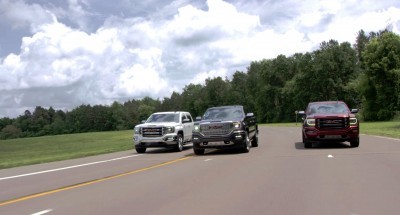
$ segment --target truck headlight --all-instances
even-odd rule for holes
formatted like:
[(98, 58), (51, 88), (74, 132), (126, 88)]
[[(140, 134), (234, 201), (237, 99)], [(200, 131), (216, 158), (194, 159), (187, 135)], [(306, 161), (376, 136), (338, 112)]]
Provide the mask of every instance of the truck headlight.
[(237, 129), (241, 127), (241, 126), (240, 122), (233, 122), (233, 127)]
[(137, 134), (141, 134), (141, 128), (139, 127), (135, 127), (134, 129), (134, 133)]
[(311, 118), (307, 119), (306, 120), (306, 125), (309, 126), (315, 126), (315, 119)]
[(164, 129), (165, 133), (174, 133), (175, 131), (175, 127), (165, 127), (165, 131)]
[(357, 118), (353, 117), (351, 117), (350, 120), (350, 125), (357, 125), (358, 121)]
[(193, 130), (193, 132), (199, 132), (200, 130), (200, 126), (198, 125), (194, 125)]

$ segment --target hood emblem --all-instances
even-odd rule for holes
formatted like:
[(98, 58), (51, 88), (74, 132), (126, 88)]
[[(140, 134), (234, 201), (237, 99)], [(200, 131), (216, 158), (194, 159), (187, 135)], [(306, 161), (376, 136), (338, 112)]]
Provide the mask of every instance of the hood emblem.
[(209, 129), (220, 129), (224, 127), (221, 125), (212, 125), (214, 126), (209, 126)]

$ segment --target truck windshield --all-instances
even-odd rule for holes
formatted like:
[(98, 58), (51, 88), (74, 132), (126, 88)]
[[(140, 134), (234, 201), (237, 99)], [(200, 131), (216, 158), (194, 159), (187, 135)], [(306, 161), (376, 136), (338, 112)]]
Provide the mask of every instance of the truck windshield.
[(146, 122), (148, 123), (161, 122), (174, 122), (179, 123), (179, 113), (167, 113), (165, 114), (152, 114), (148, 119)]
[(348, 107), (343, 103), (323, 103), (317, 104), (319, 103), (313, 103), (315, 104), (311, 104), (308, 109), (308, 114), (333, 114), (348, 113), (349, 111)]
[(206, 120), (212, 120), (225, 121), (239, 119), (243, 118), (243, 112), (241, 108), (239, 107), (219, 107), (217, 108), (211, 108), (207, 110), (203, 116), (203, 119)]

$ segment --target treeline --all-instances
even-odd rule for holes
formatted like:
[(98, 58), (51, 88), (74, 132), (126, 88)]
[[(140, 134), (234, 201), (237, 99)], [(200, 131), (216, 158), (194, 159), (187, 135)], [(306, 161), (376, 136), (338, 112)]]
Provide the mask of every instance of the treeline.
[(295, 120), (294, 112), (305, 108), (309, 101), (328, 100), (343, 100), (352, 108), (361, 108), (360, 116), (363, 120), (368, 121), (391, 120), (400, 110), (400, 36), (388, 30), (366, 34), (362, 29), (357, 35), (356, 42), (352, 46), (349, 42), (339, 43), (334, 40), (321, 43), (319, 49), (312, 52), (298, 53), (288, 57), (281, 54), (275, 58), (252, 62), (245, 72), (236, 70), (231, 80), (225, 79), (219, 77), (205, 80), (205, 84), (190, 84), (184, 87), (182, 93), (174, 92), (169, 98), (155, 99), (147, 97), (140, 100), (131, 100), (122, 104), (115, 101), (112, 105), (82, 105), (70, 111), (55, 110), (51, 107), (47, 109), (39, 106), (32, 112), (27, 111), (15, 119), (5, 118), (0, 119), (0, 139), (61, 134), (97, 131), (105, 131), (131, 129), (142, 120), (147, 118), (151, 113), (159, 111), (184, 110), (190, 112), (194, 117), (202, 115), (206, 108), (213, 106), (237, 104), (243, 105), (246, 111), (254, 112), (260, 123), (277, 122), (289, 122)]

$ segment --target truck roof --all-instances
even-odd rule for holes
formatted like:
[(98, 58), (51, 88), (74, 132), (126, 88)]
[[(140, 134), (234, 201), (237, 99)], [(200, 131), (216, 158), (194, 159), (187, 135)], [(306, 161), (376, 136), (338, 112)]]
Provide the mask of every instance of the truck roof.
[(315, 102), (311, 102), (308, 104), (327, 104), (342, 103), (346, 103), (342, 101), (317, 101)]
[(241, 105), (227, 105), (225, 106), (217, 106), (208, 108), (208, 109), (217, 108), (221, 108), (236, 107), (244, 107)]
[(166, 114), (181, 113), (188, 113), (190, 112), (182, 111), (167, 111), (163, 112), (156, 112), (152, 114)]

